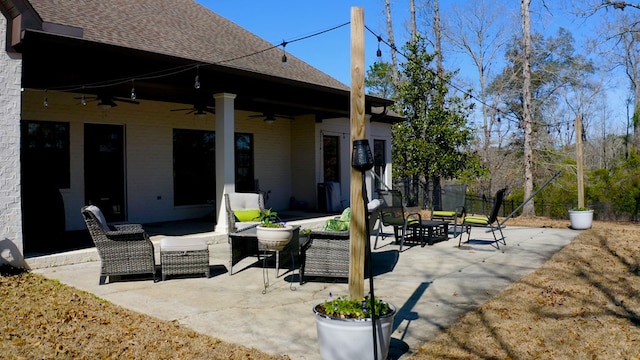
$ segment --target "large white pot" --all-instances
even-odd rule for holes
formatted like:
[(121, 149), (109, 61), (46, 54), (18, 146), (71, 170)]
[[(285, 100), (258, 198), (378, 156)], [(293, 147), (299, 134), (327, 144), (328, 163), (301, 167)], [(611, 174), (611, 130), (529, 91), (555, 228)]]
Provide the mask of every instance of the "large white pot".
[[(374, 359), (372, 326), (371, 319), (345, 319), (330, 317), (317, 311), (319, 305), (313, 308), (315, 314), (320, 353), (323, 360), (339, 360)], [(389, 307), (394, 311), (376, 319), (376, 342), (378, 359), (383, 360), (387, 358), (396, 310), (394, 306), (389, 303)]]
[(256, 227), (258, 241), (268, 250), (279, 251), (283, 250), (292, 238), (293, 232), (293, 226), (287, 225), (282, 228), (274, 228), (259, 226)]
[(571, 228), (577, 230), (582, 230), (591, 228), (592, 224), (593, 216), (593, 210), (569, 210), (569, 213)]

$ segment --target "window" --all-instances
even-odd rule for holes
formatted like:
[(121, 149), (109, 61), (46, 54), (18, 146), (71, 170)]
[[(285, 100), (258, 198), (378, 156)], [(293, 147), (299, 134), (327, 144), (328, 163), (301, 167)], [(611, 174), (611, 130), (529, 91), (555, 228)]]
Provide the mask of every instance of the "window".
[(386, 188), (383, 184), (384, 176), (386, 165), (386, 140), (374, 140), (374, 173), (377, 175), (375, 181), (375, 189), (382, 189)]
[(215, 133), (212, 131), (196, 130), (174, 129), (173, 134), (173, 160), (174, 182), (174, 206), (204, 204), (211, 203), (215, 198), (215, 191), (216, 187), (215, 178)]
[(257, 190), (255, 185), (254, 172), (253, 136), (252, 134), (240, 133), (235, 133), (235, 172), (236, 192), (252, 192)]
[(323, 151), (324, 173), (324, 182), (333, 181), (338, 182), (340, 181), (339, 162), (339, 136), (323, 136)]
[(36, 186), (50, 186), (57, 189), (70, 187), (70, 140), (69, 123), (65, 122), (23, 121), (21, 125), (21, 173), (23, 184), (32, 184)]

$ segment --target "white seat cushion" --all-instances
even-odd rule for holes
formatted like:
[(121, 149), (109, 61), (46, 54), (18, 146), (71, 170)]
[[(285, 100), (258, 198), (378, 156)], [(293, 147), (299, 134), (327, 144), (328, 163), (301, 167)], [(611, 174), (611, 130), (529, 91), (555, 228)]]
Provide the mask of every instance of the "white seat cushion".
[(208, 244), (206, 239), (190, 238), (165, 238), (161, 240), (160, 248), (161, 246), (161, 251), (200, 251), (208, 249)]

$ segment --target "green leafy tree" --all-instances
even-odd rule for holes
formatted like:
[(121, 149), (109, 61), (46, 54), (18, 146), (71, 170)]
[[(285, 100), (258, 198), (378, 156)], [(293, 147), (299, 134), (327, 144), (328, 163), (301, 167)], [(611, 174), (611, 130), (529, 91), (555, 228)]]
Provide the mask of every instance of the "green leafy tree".
[(395, 89), (393, 83), (393, 69), (391, 64), (387, 62), (377, 61), (368, 69), (365, 81), (365, 86), (369, 94), (389, 99), (393, 99), (395, 96)]
[[(472, 130), (468, 125), (467, 118), (471, 109), (467, 99), (451, 94), (447, 85), (454, 74), (445, 72), (439, 76), (430, 66), (435, 57), (427, 52), (424, 39), (418, 35), (415, 40), (405, 45), (404, 50), (407, 55), (407, 61), (402, 64), (401, 79), (396, 92), (397, 109), (407, 120), (393, 127), (393, 150), (394, 176), (401, 179), (410, 178), (414, 184), (419, 181), (427, 189), (430, 179), (447, 178), (454, 178), (466, 171), (481, 173), (480, 160), (476, 153), (470, 151), (466, 148), (474, 136)], [(417, 200), (415, 197), (409, 201), (413, 203)]]

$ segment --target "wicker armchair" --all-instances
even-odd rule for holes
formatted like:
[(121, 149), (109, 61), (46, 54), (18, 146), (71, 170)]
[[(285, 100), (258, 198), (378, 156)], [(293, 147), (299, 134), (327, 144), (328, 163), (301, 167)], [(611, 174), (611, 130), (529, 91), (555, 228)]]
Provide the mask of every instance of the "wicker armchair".
[(107, 276), (138, 274), (153, 274), (154, 281), (156, 281), (156, 273), (154, 253), (154, 247), (147, 234), (140, 224), (113, 225), (111, 228), (107, 223), (100, 209), (93, 205), (82, 207), (81, 212), (92, 239), (95, 245), (101, 260), (101, 270), (99, 284), (104, 285)]
[(249, 227), (258, 225), (261, 222), (257, 219), (261, 212), (265, 211), (263, 194), (259, 193), (225, 193), (224, 198), (227, 215), (227, 232), (232, 233)]
[(312, 231), (308, 236), (306, 243), (302, 245), (300, 263), (300, 284), (303, 284), (304, 276), (348, 278), (349, 272), (350, 250), (349, 231)]

